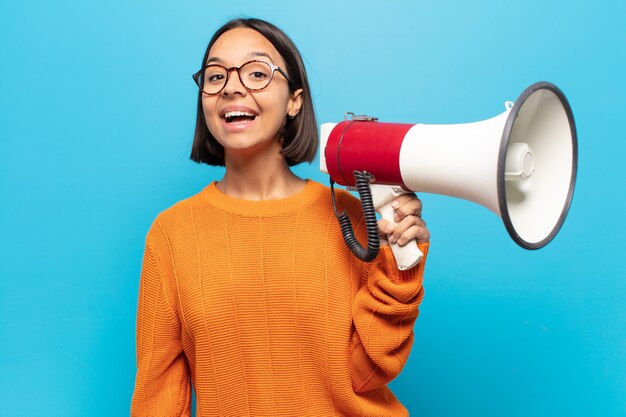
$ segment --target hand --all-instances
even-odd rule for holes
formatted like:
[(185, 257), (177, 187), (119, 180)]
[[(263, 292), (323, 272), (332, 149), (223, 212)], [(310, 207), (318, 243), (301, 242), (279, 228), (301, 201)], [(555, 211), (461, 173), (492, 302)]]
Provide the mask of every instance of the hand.
[(391, 243), (397, 243), (401, 246), (403, 246), (414, 238), (419, 243), (430, 241), (430, 233), (426, 227), (425, 223), (421, 217), (422, 209), (422, 204), (415, 194), (410, 193), (399, 196), (391, 203), (394, 210), (394, 222), (389, 222), (383, 219), (378, 221), (379, 234), (381, 235), (381, 244), (385, 244), (388, 240)]

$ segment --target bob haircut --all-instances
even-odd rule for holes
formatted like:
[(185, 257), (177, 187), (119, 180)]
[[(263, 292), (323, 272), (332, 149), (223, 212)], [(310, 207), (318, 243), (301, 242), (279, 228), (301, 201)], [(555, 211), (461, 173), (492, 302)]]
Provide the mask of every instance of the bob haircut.
[[(300, 53), (291, 39), (280, 29), (268, 22), (253, 18), (247, 19), (237, 18), (229, 21), (216, 31), (208, 44), (202, 61), (201, 68), (205, 65), (210, 49), (221, 35), (230, 30), (237, 28), (249, 28), (258, 32), (268, 40), (276, 49), (285, 62), (286, 66), (285, 70), (291, 82), (290, 92), (302, 88), (302, 106), (299, 112), (293, 119), (286, 117), (285, 124), (280, 133), (281, 151), (289, 166), (293, 166), (303, 162), (313, 162), (318, 146), (318, 139), (317, 124), (305, 68)], [(198, 88), (197, 120), (190, 158), (195, 162), (218, 166), (225, 166), (224, 149), (208, 130), (204, 116), (202, 104), (202, 91)]]

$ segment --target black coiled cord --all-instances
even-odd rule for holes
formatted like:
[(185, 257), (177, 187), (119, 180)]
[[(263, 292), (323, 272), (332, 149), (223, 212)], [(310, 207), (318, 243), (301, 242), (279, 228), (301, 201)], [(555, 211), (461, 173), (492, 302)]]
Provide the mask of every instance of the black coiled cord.
[(367, 241), (367, 248), (363, 248), (356, 238), (354, 232), (350, 219), (344, 210), (340, 215), (337, 210), (334, 189), (334, 182), (331, 178), (331, 187), (332, 201), (335, 214), (339, 222), (342, 234), (347, 245), (357, 258), (366, 262), (371, 262), (377, 257), (380, 247), (380, 243), (376, 215), (374, 208), (370, 187), (370, 183), (373, 178), (370, 174), (364, 171), (354, 171), (356, 187), (360, 197), (368, 240)]

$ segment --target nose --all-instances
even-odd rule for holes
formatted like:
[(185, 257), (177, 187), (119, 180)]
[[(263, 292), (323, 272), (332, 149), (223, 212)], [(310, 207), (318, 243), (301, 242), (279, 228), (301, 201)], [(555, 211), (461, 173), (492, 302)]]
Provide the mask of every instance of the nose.
[(238, 93), (244, 95), (247, 90), (241, 82), (239, 75), (239, 69), (235, 67), (232, 67), (227, 70), (228, 72), (226, 83), (222, 91), (222, 94), (231, 95)]

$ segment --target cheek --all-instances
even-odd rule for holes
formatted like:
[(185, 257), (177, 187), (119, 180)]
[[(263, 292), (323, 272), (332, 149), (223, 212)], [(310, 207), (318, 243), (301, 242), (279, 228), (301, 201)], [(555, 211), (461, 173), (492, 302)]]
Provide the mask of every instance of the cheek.
[(215, 136), (215, 130), (219, 121), (217, 115), (217, 111), (215, 107), (215, 103), (212, 100), (204, 98), (202, 102), (202, 108), (205, 122), (210, 132)]
[(211, 118), (215, 111), (215, 107), (211, 100), (208, 98), (204, 97), (202, 100), (202, 106), (203, 112), (205, 119)]
[(289, 103), (289, 96), (286, 94), (280, 94), (267, 97), (264, 101), (258, 100), (257, 102), (263, 111), (273, 123), (281, 125), (285, 122)]

